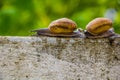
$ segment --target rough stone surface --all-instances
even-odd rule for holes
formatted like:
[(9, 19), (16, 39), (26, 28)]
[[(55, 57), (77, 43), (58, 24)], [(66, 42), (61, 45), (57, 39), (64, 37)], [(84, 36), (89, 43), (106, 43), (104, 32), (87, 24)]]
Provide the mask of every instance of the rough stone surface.
[(92, 39), (72, 38), (63, 38), (43, 37), (2, 37), (4, 36), (0, 37), (0, 80), (120, 80), (120, 38), (115, 38), (115, 43), (119, 43), (116, 45), (111, 45), (108, 39), (107, 38), (97, 39)]

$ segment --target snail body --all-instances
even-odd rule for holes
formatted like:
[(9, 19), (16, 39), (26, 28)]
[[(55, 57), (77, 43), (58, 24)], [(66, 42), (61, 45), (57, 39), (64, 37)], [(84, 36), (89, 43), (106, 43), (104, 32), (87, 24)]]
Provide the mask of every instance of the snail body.
[(86, 32), (85, 33), (88, 38), (90, 37), (91, 38), (97, 38), (108, 37), (114, 35), (114, 30), (112, 28), (112, 21), (110, 19), (106, 18), (95, 18), (95, 19), (89, 22), (86, 27)]

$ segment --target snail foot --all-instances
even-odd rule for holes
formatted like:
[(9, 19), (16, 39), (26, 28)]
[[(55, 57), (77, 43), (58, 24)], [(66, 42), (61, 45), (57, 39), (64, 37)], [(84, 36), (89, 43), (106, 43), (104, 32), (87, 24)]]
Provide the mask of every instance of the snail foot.
[(44, 29), (34, 30), (31, 32), (36, 32), (36, 34), (32, 36), (42, 36), (55, 37), (68, 38), (83, 38), (84, 37), (81, 32), (77, 31), (75, 31), (71, 33), (52, 33), (49, 29), (45, 28)]

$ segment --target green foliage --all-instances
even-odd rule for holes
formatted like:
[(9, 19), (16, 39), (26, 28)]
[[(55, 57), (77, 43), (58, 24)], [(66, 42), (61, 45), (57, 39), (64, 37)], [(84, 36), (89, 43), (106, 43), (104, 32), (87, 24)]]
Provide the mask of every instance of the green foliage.
[(107, 17), (111, 18), (111, 16), (114, 23), (113, 22), (113, 27), (114, 27), (116, 32), (119, 33), (120, 33), (120, 0), (111, 0), (113, 1), (105, 0), (0, 0), (0, 35), (5, 35), (22, 36), (31, 35), (30, 32), (32, 30), (40, 28), (46, 28), (52, 20), (65, 17), (69, 18), (75, 21), (78, 25), (78, 27), (85, 29), (86, 24), (93, 19), (97, 17)]

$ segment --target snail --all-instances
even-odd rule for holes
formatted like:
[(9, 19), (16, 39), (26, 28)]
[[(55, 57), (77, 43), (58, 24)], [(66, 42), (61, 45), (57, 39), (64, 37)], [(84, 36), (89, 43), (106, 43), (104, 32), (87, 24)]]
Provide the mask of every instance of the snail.
[(112, 21), (110, 19), (106, 18), (95, 18), (95, 19), (91, 21), (87, 24), (85, 34), (87, 38), (100, 38), (109, 37), (115, 35), (114, 31), (112, 27)]
[(58, 37), (80, 37), (81, 35), (80, 31), (75, 31), (77, 28), (77, 24), (73, 21), (67, 18), (61, 18), (56, 20), (55, 20), (50, 23), (48, 27), (48, 28), (41, 29), (37, 30), (33, 30), (33, 32), (37, 32), (38, 37), (39, 36), (42, 35), (43, 36)]

